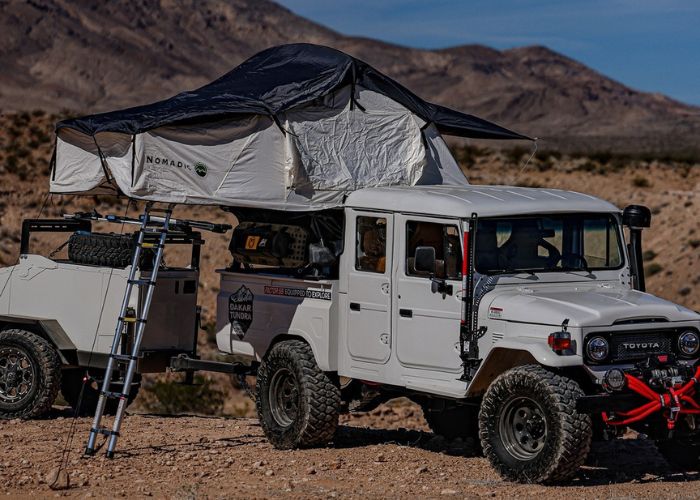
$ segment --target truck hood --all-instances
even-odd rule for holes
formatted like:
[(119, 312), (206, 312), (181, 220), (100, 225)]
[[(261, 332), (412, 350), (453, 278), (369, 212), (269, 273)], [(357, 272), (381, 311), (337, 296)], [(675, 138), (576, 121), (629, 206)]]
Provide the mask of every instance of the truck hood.
[(558, 287), (528, 288), (523, 287), (501, 291), (497, 289), (489, 293), (493, 300), (482, 300), (487, 309), (480, 312), (492, 319), (501, 319), (514, 322), (533, 323), (559, 326), (568, 317), (570, 326), (584, 327), (593, 326), (610, 326), (617, 322), (640, 320), (653, 318), (670, 322), (685, 321), (700, 321), (700, 314), (683, 307), (650, 294), (628, 289), (608, 288), (599, 286), (591, 288), (562, 289)]

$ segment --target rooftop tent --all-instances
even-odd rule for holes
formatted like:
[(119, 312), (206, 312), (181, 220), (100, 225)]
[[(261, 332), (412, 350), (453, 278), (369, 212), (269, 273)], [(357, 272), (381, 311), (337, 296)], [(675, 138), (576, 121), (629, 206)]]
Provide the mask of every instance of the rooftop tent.
[(485, 139), (529, 139), (526, 137), (476, 117), (425, 102), (393, 80), (363, 62), (334, 49), (308, 44), (291, 44), (265, 50), (208, 85), (153, 104), (58, 122), (57, 143), (51, 186), (51, 193), (92, 193), (119, 192), (133, 198), (165, 202), (208, 204), (299, 210), (327, 208), (340, 205), (346, 193), (360, 188), (394, 185), (463, 185), (467, 182), (442, 139), (442, 134)]

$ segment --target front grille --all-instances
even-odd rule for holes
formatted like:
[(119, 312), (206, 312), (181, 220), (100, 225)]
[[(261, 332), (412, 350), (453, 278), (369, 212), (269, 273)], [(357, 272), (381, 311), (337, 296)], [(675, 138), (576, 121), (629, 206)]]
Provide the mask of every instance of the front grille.
[(644, 359), (653, 355), (672, 354), (672, 338), (673, 332), (652, 332), (640, 333), (636, 332), (631, 334), (615, 333), (609, 335), (612, 361), (624, 361)]

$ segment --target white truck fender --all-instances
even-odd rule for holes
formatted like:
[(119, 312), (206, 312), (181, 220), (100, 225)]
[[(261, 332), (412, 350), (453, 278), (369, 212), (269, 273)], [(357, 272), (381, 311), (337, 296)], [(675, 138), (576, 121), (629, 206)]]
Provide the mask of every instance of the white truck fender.
[(581, 355), (577, 354), (563, 355), (556, 354), (546, 343), (546, 339), (530, 337), (518, 337), (517, 342), (513, 340), (502, 340), (497, 342), (490, 351), (488, 355), (481, 364), (467, 391), (467, 397), (477, 396), (483, 393), (496, 377), (508, 369), (527, 364), (539, 364), (546, 367), (554, 367), (558, 368), (572, 366), (582, 366), (583, 362)]

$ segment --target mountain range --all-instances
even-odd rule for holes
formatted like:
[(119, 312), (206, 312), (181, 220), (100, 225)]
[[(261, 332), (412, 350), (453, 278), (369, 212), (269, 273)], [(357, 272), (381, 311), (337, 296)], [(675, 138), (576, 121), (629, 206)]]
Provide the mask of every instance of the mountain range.
[(576, 61), (540, 45), (499, 51), (482, 45), (467, 45), (435, 50), (421, 50), (365, 38), (346, 36), (306, 19), (269, 0), (115, 0), (107, 2), (56, 0), (0, 0), (0, 109), (7, 111), (38, 109), (84, 114), (149, 103), (208, 83), (258, 51), (274, 45), (302, 41), (332, 46), (368, 62), (426, 99), (486, 118), (528, 135), (542, 138), (546, 147), (581, 150), (672, 151), (695, 149), (700, 128), (700, 107), (685, 104), (660, 94), (640, 92), (609, 78)]

